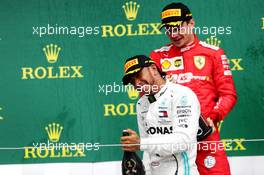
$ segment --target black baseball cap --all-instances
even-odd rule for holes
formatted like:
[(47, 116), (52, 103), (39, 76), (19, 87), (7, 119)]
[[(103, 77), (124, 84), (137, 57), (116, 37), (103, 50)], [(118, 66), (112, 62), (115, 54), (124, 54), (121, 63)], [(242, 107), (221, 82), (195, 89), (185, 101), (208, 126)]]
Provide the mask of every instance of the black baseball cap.
[(161, 14), (162, 22), (161, 28), (163, 28), (165, 26), (179, 26), (185, 21), (190, 21), (188, 20), (192, 19), (192, 14), (187, 6), (182, 3), (172, 3), (164, 7)]
[[(144, 55), (137, 55), (130, 58), (126, 59), (124, 66), (124, 72), (125, 74), (122, 79), (123, 84), (126, 85), (130, 83), (130, 80), (133, 75), (141, 70), (142, 68), (147, 67), (155, 63), (152, 59)], [(159, 69), (160, 74), (163, 75), (166, 73), (162, 73)]]

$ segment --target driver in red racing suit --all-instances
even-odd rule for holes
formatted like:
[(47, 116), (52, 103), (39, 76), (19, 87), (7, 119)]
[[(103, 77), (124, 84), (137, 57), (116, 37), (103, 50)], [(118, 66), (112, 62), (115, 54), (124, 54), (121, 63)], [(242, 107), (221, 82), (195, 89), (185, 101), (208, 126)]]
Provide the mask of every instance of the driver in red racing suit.
[[(235, 104), (237, 99), (236, 92), (228, 60), (224, 52), (221, 48), (207, 44), (198, 40), (195, 34), (187, 32), (194, 29), (194, 21), (188, 7), (181, 3), (172, 3), (165, 7), (162, 12), (162, 23), (166, 30), (167, 35), (172, 43), (162, 47), (151, 52), (150, 57), (162, 71), (171, 76), (172, 81), (190, 88), (195, 92), (201, 105), (201, 112), (203, 116), (212, 120), (216, 126), (218, 122), (222, 121), (231, 110)], [(196, 163), (200, 174), (229, 175), (230, 173), (230, 169), (226, 154), (223, 148), (223, 144), (220, 142), (220, 136), (217, 127), (215, 131), (203, 141), (215, 141), (214, 150), (210, 150), (210, 145), (205, 147), (199, 142)]]

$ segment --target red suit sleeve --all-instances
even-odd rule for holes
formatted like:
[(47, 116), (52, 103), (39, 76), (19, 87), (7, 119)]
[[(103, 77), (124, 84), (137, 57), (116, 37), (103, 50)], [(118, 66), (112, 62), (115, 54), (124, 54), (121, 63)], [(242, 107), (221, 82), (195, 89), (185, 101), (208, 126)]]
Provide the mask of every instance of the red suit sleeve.
[(214, 70), (213, 77), (218, 97), (218, 100), (213, 110), (209, 113), (209, 117), (213, 120), (218, 122), (219, 121), (223, 120), (225, 117), (231, 110), (234, 106), (237, 100), (237, 97), (234, 82), (232, 76), (231, 70), (230, 69), (228, 60), (223, 50), (219, 49), (216, 53), (214, 60)]

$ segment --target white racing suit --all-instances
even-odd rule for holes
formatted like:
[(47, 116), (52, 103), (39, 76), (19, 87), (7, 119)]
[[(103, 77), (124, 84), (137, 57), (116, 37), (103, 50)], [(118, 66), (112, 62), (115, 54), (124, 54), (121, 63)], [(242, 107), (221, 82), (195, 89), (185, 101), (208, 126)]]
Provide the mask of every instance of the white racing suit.
[(194, 175), (199, 174), (195, 163), (197, 151), (197, 142), (196, 140), (198, 128), (198, 124), (200, 113), (200, 104), (194, 92), (187, 87), (169, 82), (166, 83), (157, 94), (154, 95), (156, 101), (152, 103), (149, 102), (148, 97), (145, 95), (140, 98), (137, 104), (138, 125), (141, 139), (140, 144), (141, 151), (144, 151), (143, 162), (146, 169), (146, 174), (149, 175)]

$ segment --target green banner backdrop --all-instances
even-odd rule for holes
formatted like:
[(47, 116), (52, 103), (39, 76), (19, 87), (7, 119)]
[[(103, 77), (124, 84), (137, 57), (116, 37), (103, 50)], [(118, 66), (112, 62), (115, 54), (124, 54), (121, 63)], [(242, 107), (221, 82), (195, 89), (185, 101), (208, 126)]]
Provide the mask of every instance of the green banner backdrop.
[[(123, 72), (123, 65), (125, 58), (138, 54), (149, 54), (152, 50), (160, 47), (169, 42), (164, 32), (157, 30), (160, 22), (160, 13), (162, 8), (171, 1), (155, 1), (145, 0), (128, 2), (119, 0), (114, 1), (106, 0), (93, 1), (69, 0), (43, 1), (39, 0), (15, 1), (2, 0), (0, 7), (0, 111), (0, 164), (21, 163), (66, 162), (96, 162), (121, 160), (122, 154), (120, 147), (98, 147), (98, 144), (118, 144), (122, 130), (126, 128), (137, 129), (135, 105), (139, 95), (134, 91), (128, 91), (120, 85)], [(197, 34), (202, 41), (213, 36), (228, 55), (238, 95), (238, 102), (233, 110), (221, 125), (221, 135), (225, 143), (229, 156), (264, 155), (264, 143), (244, 142), (245, 139), (264, 138), (262, 125), (264, 109), (264, 85), (262, 81), (264, 77), (264, 16), (263, 12), (264, 4), (262, 0), (225, 0), (221, 1), (211, 0), (202, 1), (181, 1), (190, 7), (196, 23)], [(64, 145), (58, 150), (53, 146), (60, 143), (67, 143), (71, 145), (82, 143), (86, 144), (87, 149), (67, 149)], [(41, 149), (36, 147), (39, 143), (54, 144), (48, 148), (44, 145)]]

